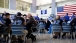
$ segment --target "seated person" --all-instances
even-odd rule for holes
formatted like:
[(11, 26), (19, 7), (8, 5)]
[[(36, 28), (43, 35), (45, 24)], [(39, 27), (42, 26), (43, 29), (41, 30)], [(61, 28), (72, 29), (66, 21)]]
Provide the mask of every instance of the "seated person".
[[(54, 24), (59, 24), (61, 26), (60, 30), (62, 30), (62, 24), (63, 22), (60, 18), (60, 16), (56, 16), (56, 18), (54, 22)], [(54, 38), (57, 38), (58, 35), (60, 38), (60, 32), (56, 32), (53, 34), (55, 34)]]
[(39, 30), (42, 34), (44, 31), (45, 27), (45, 23), (43, 19), (41, 18), (39, 22), (39, 29), (41, 30)]
[(74, 39), (73, 33), (75, 32), (76, 20), (76, 18), (74, 18), (70, 23), (71, 27), (71, 31), (72, 39)]

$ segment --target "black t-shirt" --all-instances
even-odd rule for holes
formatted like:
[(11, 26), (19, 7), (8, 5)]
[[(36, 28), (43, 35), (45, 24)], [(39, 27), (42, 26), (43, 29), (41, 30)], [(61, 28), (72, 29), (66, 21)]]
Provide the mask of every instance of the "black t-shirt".
[(16, 17), (15, 21), (14, 19), (15, 25), (24, 25), (22, 24), (26, 21), (21, 17)]
[(9, 26), (10, 23), (11, 25), (11, 20), (9, 18), (5, 18), (7, 19), (4, 19), (5, 25), (8, 26)]

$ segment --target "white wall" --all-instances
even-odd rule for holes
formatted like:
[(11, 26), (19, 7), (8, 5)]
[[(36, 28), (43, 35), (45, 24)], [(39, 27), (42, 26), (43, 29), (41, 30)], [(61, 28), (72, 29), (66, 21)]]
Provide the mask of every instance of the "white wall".
[(40, 9), (47, 9), (52, 5), (50, 4), (46, 5), (44, 5), (37, 7)]
[[(76, 0), (66, 0), (68, 1), (57, 2), (57, 7), (60, 6), (69, 5), (76, 4)], [(38, 6), (39, 9), (48, 9), (51, 5), (52, 4), (48, 4), (44, 5)]]
[[(50, 17), (49, 16), (51, 13), (51, 8), (48, 7), (52, 5), (51, 4), (47, 4), (47, 5), (38, 6), (42, 9), (40, 10), (37, 10), (36, 13), (40, 15), (38, 16), (44, 18)], [(70, 1), (66, 0), (68, 1), (59, 2), (57, 3), (57, 7), (61, 6), (68, 5), (76, 4), (76, 0), (68, 0)], [(41, 14), (41, 10), (45, 10), (46, 8), (47, 10), (47, 14), (45, 15), (46, 14), (42, 15)], [(57, 12), (56, 11), (56, 13), (57, 13)]]
[[(52, 2), (52, 0), (37, 0), (36, 5), (38, 6), (47, 4), (51, 4)], [(56, 0), (56, 2), (65, 1), (67, 0)]]
[[(40, 18), (44, 18), (44, 19), (49, 17), (51, 13), (51, 8), (49, 9), (47, 9), (47, 14), (45, 14), (41, 15), (41, 10), (37, 10), (36, 13), (36, 15), (37, 13)], [(46, 10), (45, 8), (44, 10)]]
[[(47, 9), (47, 14), (44, 14), (43, 15), (41, 14), (41, 10), (36, 10), (36, 14), (38, 14), (38, 15), (40, 18), (43, 18), (46, 19), (46, 18), (50, 17), (51, 14), (52, 14), (52, 9), (50, 8)], [(46, 9), (43, 9), (43, 10), (46, 10)], [(56, 12), (56, 15), (57, 15), (57, 12)], [(57, 10), (56, 10), (57, 11)]]
[(46, 1), (48, 0), (37, 0), (36, 3), (37, 6), (42, 5), (43, 5), (51, 3), (51, 0)]

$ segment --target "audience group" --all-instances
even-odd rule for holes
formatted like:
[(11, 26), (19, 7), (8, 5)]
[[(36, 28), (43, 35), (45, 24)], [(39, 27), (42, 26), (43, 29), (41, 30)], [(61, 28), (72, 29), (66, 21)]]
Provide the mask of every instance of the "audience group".
[[(56, 16), (56, 18), (50, 22), (52, 22), (52, 24), (59, 24), (61, 26), (60, 30), (63, 30), (62, 25), (70, 25), (71, 27), (71, 28), (70, 32), (71, 30), (70, 34), (72, 35), (72, 39), (74, 39), (73, 34), (75, 32), (75, 28), (76, 22), (75, 13), (73, 13), (71, 17), (68, 15), (68, 12), (63, 18), (62, 20), (60, 16)], [(60, 38), (60, 33), (57, 33), (56, 31), (54, 38), (57, 38), (59, 36)], [(67, 34), (65, 33), (63, 33), (62, 38)]]
[[(38, 15), (34, 17), (33, 17), (31, 13), (26, 14), (22, 14), (19, 12), (15, 15), (13, 19), (10, 18), (11, 14), (5, 12), (1, 15), (3, 16), (0, 16), (0, 23), (1, 25), (5, 25), (7, 28), (5, 31), (5, 32), (10, 34), (11, 36), (12, 32), (11, 25), (24, 25), (22, 26), (27, 27), (23, 29), (28, 31), (26, 32), (28, 32), (26, 36), (28, 38), (26, 39), (31, 38), (33, 42), (35, 37), (36, 39), (36, 36), (31, 33), (34, 32), (36, 32), (34, 31), (38, 30), (36, 27), (35, 29), (37, 30), (32, 29), (33, 25), (34, 27), (38, 26), (38, 27), (40, 31), (38, 32), (43, 33), (44, 32), (45, 34), (44, 30), (48, 31), (51, 23), (50, 22), (48, 19), (45, 19), (41, 18), (41, 20), (38, 16)], [(5, 33), (1, 30), (3, 29), (0, 29), (0, 33), (3, 34)], [(7, 36), (8, 37), (7, 33), (5, 36), (4, 34), (5, 40)], [(19, 37), (19, 41), (22, 42), (22, 41)], [(0, 26), (0, 28), (1, 28), (1, 27)], [(29, 36), (30, 36), (30, 37), (29, 38)]]
[[(40, 33), (45, 33), (46, 30), (48, 33), (51, 24), (59, 24), (61, 26), (61, 29), (62, 29), (62, 25), (68, 24), (71, 25), (71, 34), (73, 34), (73, 32), (75, 32), (75, 28), (74, 28), (76, 24), (76, 18), (75, 18), (75, 13), (73, 13), (70, 20), (70, 17), (68, 16), (68, 13), (63, 18), (62, 20), (60, 16), (56, 16), (56, 18), (53, 20), (50, 21), (48, 19), (39, 18), (38, 15), (34, 17), (32, 16), (32, 14), (29, 13), (29, 14), (22, 14), (19, 12), (14, 16), (14, 19), (10, 19), (11, 14), (5, 12), (3, 13), (2, 16), (0, 16), (0, 23), (1, 25), (6, 25), (7, 26), (6, 32), (12, 34), (11, 25), (23, 25), (24, 27), (27, 27), (23, 29), (27, 30), (28, 32), (26, 36), (27, 37), (27, 40), (29, 38), (30, 35), (34, 37), (37, 37), (32, 34), (32, 32), (35, 32), (37, 29)], [(55, 33), (54, 38), (57, 38), (57, 36), (60, 36), (60, 33)], [(3, 34), (4, 32), (2, 31), (2, 29), (0, 29), (0, 33), (2, 33)], [(38, 27), (38, 29), (37, 28), (34, 28), (34, 29), (31, 28), (34, 26), (34, 27)], [(62, 37), (64, 37), (66, 33), (63, 34)], [(30, 37), (32, 39), (33, 42), (34, 38)], [(7, 37), (7, 35), (4, 36)], [(1, 28), (1, 27), (0, 28)], [(35, 29), (35, 30), (34, 30)], [(72, 35), (73, 36), (73, 35)], [(72, 38), (73, 38), (73, 37)], [(21, 42), (21, 41), (20, 42)]]

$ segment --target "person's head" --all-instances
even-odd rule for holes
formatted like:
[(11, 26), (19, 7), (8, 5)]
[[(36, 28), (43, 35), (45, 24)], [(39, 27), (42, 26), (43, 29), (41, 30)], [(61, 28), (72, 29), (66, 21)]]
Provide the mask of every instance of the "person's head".
[(43, 20), (43, 18), (39, 19), (42, 20)]
[(22, 14), (19, 12), (18, 11), (17, 16), (21, 17)]
[(27, 15), (25, 13), (23, 16), (24, 19), (27, 19)]
[(38, 14), (37, 15), (38, 17)]
[(75, 15), (75, 13), (72, 14)]
[(30, 13), (26, 16), (29, 18), (32, 16)]
[(60, 19), (60, 16), (56, 16), (56, 19)]
[(6, 14), (6, 11), (4, 11), (4, 14)]
[(68, 16), (68, 12), (66, 15)]
[(10, 14), (8, 13), (6, 13), (5, 16), (6, 18), (10, 18)]

